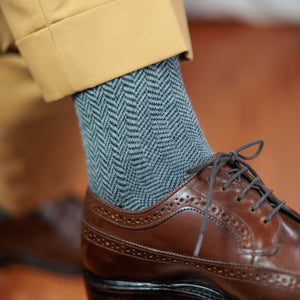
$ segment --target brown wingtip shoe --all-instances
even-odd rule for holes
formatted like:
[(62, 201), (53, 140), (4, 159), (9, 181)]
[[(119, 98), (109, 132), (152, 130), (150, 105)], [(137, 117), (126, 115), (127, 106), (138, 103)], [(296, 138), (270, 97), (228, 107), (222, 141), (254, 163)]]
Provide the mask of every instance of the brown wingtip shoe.
[[(189, 170), (195, 174), (160, 201), (149, 208), (138, 211), (130, 211), (115, 207), (101, 200), (90, 191), (87, 192), (82, 230), (82, 251), (87, 291), (90, 300), (103, 299), (231, 299), (251, 300), (260, 299), (269, 300), (300, 299), (300, 216), (277, 199), (263, 184), (255, 172), (245, 160), (255, 158), (260, 152), (264, 142), (260, 140), (228, 153), (218, 153), (209, 161)], [(257, 152), (250, 158), (243, 155), (239, 152), (256, 144), (260, 146)]]
[(36, 266), (58, 272), (72, 274), (78, 274), (82, 272), (82, 266), (80, 252), (80, 228), (83, 206), (81, 201), (73, 197), (67, 197), (54, 201), (50, 202), (44, 205), (37, 211), (27, 216), (22, 217), (18, 219), (12, 219), (0, 213), (0, 263), (4, 264), (13, 263), (22, 263)]

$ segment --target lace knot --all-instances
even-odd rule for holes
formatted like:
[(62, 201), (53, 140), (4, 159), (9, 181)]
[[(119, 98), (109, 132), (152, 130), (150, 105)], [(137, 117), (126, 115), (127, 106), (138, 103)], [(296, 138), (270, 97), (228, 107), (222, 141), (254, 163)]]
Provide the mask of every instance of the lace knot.
[(228, 151), (229, 158), (230, 156), (229, 162), (233, 163), (237, 160), (238, 156), (238, 153), (235, 151), (230, 151), (229, 153)]

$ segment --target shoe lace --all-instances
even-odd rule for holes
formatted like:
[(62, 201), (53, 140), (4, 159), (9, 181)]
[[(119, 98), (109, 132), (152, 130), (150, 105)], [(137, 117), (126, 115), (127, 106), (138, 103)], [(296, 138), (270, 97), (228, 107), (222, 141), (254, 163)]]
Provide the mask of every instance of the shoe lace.
[[(217, 174), (225, 164), (229, 164), (232, 168), (226, 171), (230, 174), (234, 174), (224, 183), (223, 190), (226, 190), (235, 179), (241, 181), (242, 176), (246, 178), (249, 182), (238, 196), (237, 200), (241, 201), (250, 189), (254, 189), (258, 191), (261, 196), (250, 210), (254, 211), (258, 209), (260, 205), (272, 195), (273, 191), (272, 189), (267, 189), (262, 181), (255, 171), (245, 160), (251, 160), (255, 158), (261, 153), (264, 142), (260, 139), (244, 145), (234, 151), (218, 153), (210, 160), (192, 167), (187, 170), (187, 174), (192, 174), (200, 172), (207, 167), (211, 167), (211, 173), (210, 171), (208, 192), (206, 204), (203, 221), (201, 225), (199, 236), (194, 251), (193, 255), (197, 257), (199, 254), (203, 240), (209, 213), (214, 182)], [(285, 204), (285, 201), (280, 201), (276, 204), (272, 203), (273, 210), (264, 218), (264, 222), (268, 223)], [(241, 151), (259, 144), (257, 151), (252, 156), (246, 156), (240, 153), (243, 152)]]

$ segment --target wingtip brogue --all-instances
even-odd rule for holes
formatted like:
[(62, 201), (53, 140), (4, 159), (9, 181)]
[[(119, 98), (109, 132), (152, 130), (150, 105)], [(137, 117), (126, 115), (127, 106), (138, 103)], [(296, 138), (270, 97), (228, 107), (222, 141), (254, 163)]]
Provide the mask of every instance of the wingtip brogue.
[[(85, 280), (90, 300), (103, 299), (236, 299), (244, 300), (267, 299), (277, 300), (286, 299), (293, 300), (300, 299), (300, 222), (299, 215), (274, 196), (272, 190), (268, 190), (255, 172), (246, 161), (257, 156), (262, 149), (262, 141), (258, 141), (228, 153), (218, 153), (210, 161), (189, 170), (193, 175), (163, 199), (151, 207), (138, 211), (131, 211), (113, 206), (101, 200), (90, 191), (87, 192), (82, 229), (82, 252), (85, 271)], [(257, 144), (259, 149), (253, 156), (249, 157), (240, 154), (244, 149)]]

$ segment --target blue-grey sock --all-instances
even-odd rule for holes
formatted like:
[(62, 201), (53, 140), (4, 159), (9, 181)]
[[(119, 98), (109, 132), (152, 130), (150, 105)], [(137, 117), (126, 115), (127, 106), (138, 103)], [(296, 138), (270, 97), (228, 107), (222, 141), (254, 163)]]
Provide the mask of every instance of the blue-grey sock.
[(80, 124), (82, 137), (86, 158), (89, 184), (92, 191), (104, 200), (114, 205), (128, 209), (135, 210), (145, 208), (154, 204), (189, 177), (185, 172), (187, 168), (207, 160), (211, 157), (212, 153), (200, 127), (185, 90), (182, 80), (177, 57), (172, 57), (98, 86), (75, 94), (74, 99), (76, 109)]

